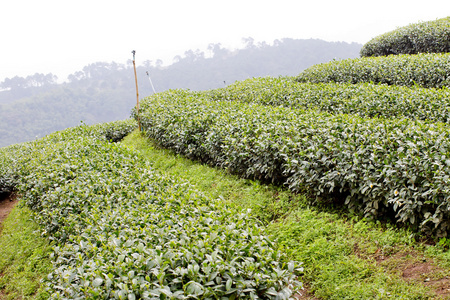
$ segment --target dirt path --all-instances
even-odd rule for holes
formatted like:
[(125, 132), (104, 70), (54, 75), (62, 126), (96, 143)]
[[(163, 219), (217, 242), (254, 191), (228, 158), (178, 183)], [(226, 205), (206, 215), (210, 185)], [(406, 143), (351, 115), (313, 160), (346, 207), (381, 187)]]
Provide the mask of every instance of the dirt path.
[(319, 300), (319, 298), (316, 298), (310, 291), (309, 285), (306, 283), (302, 283), (304, 284), (304, 288), (301, 292), (300, 294), (295, 295), (295, 299), (298, 300)]
[(425, 257), (425, 255), (418, 252), (401, 252), (388, 257), (379, 256), (375, 257), (377, 264), (383, 267), (388, 272), (401, 276), (403, 279), (411, 284), (421, 284), (430, 288), (436, 293), (437, 297), (436, 299), (450, 299), (450, 270), (440, 267), (433, 259)]
[(17, 203), (16, 196), (14, 195), (12, 195), (2, 200), (0, 200), (0, 232), (1, 230), (3, 221), (5, 220), (11, 211)]

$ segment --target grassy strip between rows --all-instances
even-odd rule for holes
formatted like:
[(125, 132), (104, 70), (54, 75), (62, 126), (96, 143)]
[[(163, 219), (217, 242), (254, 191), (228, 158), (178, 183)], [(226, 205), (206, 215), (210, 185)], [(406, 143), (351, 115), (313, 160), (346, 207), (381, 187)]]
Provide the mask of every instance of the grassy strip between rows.
[[(252, 214), (268, 224), (268, 229), (284, 246), (284, 250), (296, 259), (304, 262), (304, 271), (303, 277), (309, 284), (314, 294), (322, 299), (435, 299), (436, 294), (423, 284), (407, 282), (402, 278), (402, 273), (394, 267), (408, 260), (412, 262), (421, 261), (425, 257), (438, 261), (446, 271), (450, 267), (450, 256), (440, 245), (427, 247), (414, 241), (410, 232), (378, 223), (368, 222), (357, 217), (344, 216), (337, 212), (309, 206), (310, 201), (302, 194), (295, 194), (271, 185), (265, 185), (255, 181), (239, 178), (223, 170), (217, 169), (192, 161), (169, 150), (162, 149), (155, 143), (145, 138), (143, 134), (135, 132), (123, 140), (125, 144), (138, 150), (160, 171), (187, 180), (200, 190), (214, 198), (219, 197), (237, 204), (243, 207), (252, 209)], [(385, 265), (376, 262), (376, 255), (393, 258)], [(436, 280), (446, 277), (449, 271), (436, 274)]]
[(369, 119), (351, 115), (332, 115), (320, 112), (231, 101), (210, 101), (206, 93), (177, 90), (158, 94), (145, 99), (141, 104), (140, 118), (147, 135), (162, 145), (186, 156), (219, 167), (244, 177), (287, 185), (293, 192), (306, 189), (315, 195), (317, 200), (326, 202), (333, 199), (347, 205), (349, 209), (369, 216), (383, 219), (390, 218), (431, 235), (445, 236), (450, 224), (450, 190), (447, 183), (450, 177), (450, 139), (448, 126), (441, 123), (430, 124), (406, 119)]
[(402, 55), (395, 55), (375, 57), (367, 57), (352, 59), (336, 60), (326, 63), (314, 65), (300, 73), (296, 79), (300, 82), (323, 83), (333, 82), (342, 83), (353, 83), (372, 82), (378, 84), (396, 85), (405, 86), (412, 86), (416, 85), (427, 88), (441, 88), (450, 86), (450, 53), (438, 54), (430, 53), (432, 54)]
[(450, 17), (439, 19), (433, 21), (423, 22), (408, 25), (378, 36), (372, 39), (363, 46), (360, 52), (361, 56), (381, 56), (403, 54), (432, 53), (441, 53), (450, 52), (450, 44), (449, 40), (450, 32)]
[(334, 114), (352, 114), (371, 118), (375, 117), (394, 118), (405, 117), (412, 120), (426, 120), (432, 122), (439, 122), (450, 123), (450, 92), (449, 88), (436, 89), (428, 88), (380, 85), (369, 83), (352, 84), (348, 83), (300, 83), (289, 77), (275, 78), (268, 77), (264, 78), (255, 78), (237, 82), (225, 88), (211, 90), (208, 94), (211, 100), (226, 100), (277, 106), (281, 106), (304, 109), (313, 109)]
[(3, 230), (0, 233), (0, 299), (5, 300), (28, 299), (35, 299), (44, 300), (48, 299), (49, 295), (45, 290), (45, 287), (40, 284), (41, 279), (51, 272), (52, 268), (51, 258), (52, 252), (52, 245), (47, 238), (40, 236), (41, 229), (33, 220), (33, 215), (31, 211), (22, 205), (18, 205), (13, 210), (5, 222), (2, 226)]
[(266, 237), (260, 223), (246, 212), (219, 199), (213, 199), (204, 195), (186, 182), (163, 175), (154, 170), (137, 152), (119, 144), (108, 143), (98, 137), (104, 128), (81, 126), (52, 134), (52, 135), (21, 147), (0, 149), (1, 164), (0, 175), (15, 174), (15, 187), (20, 195), (23, 203), (33, 210), (36, 222), (43, 228), (46, 235), (55, 242), (52, 271), (43, 279), (50, 299), (244, 299), (288, 299), (301, 285), (295, 278), (301, 269), (298, 263), (286, 260), (286, 255), (276, 249), (272, 241)]

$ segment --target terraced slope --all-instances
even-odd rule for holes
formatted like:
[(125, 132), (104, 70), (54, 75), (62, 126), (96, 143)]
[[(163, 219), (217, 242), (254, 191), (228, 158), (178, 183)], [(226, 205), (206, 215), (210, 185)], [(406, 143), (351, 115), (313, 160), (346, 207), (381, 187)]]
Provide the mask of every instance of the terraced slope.
[(298, 263), (287, 260), (286, 255), (276, 249), (257, 220), (250, 217), (247, 212), (234, 209), (219, 199), (213, 199), (201, 194), (187, 183), (158, 173), (135, 152), (124, 146), (107, 142), (113, 136), (119, 139), (137, 125), (133, 122), (122, 122), (89, 127), (82, 126), (55, 133), (35, 142), (0, 149), (0, 177), (11, 179), (24, 204), (34, 211), (34, 219), (44, 230), (44, 234), (55, 241), (53, 271), (44, 278), (51, 299), (103, 299), (107, 298), (120, 299), (185, 299), (189, 297), (208, 298), (289, 299), (301, 285), (296, 279), (296, 274), (301, 270)]

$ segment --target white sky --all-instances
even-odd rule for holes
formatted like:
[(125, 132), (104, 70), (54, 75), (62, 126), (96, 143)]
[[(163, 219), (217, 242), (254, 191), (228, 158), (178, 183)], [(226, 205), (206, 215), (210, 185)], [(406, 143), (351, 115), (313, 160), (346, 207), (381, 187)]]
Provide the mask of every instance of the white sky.
[(271, 1), (255, 0), (75, 0), (2, 0), (0, 11), (1, 44), (0, 49), (0, 82), (6, 77), (25, 76), (37, 73), (54, 73), (63, 82), (69, 74), (82, 69), (86, 65), (99, 61), (124, 63), (132, 57), (131, 51), (136, 49), (136, 62), (139, 66), (144, 61), (162, 59), (165, 64), (171, 64), (174, 56), (183, 54), (189, 49), (205, 51), (210, 43), (220, 43), (227, 48), (241, 48), (243, 38), (252, 37), (258, 42), (272, 43), (276, 39), (288, 38), (301, 39), (316, 38), (328, 41), (339, 41), (364, 43), (378, 35), (412, 23), (433, 20), (450, 15), (450, 0), (377, 0), (373, 1), (353, 0), (275, 0)]

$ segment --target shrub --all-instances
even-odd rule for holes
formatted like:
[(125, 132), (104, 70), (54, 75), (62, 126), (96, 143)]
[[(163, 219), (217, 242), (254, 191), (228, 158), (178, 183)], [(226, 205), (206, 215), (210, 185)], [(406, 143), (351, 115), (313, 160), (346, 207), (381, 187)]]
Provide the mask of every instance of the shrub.
[(363, 46), (360, 52), (362, 57), (377, 56), (382, 56), (404, 54), (433, 53), (443, 53), (450, 52), (450, 17), (446, 17), (438, 20), (411, 24), (383, 34), (376, 37), (371, 40)]
[(55, 259), (53, 272), (44, 280), (52, 299), (179, 299), (198, 298), (289, 299), (301, 286), (295, 279), (300, 269), (298, 263), (288, 261), (285, 255), (275, 249), (273, 242), (266, 237), (262, 228), (248, 213), (226, 205), (221, 199), (212, 199), (202, 195), (188, 184), (157, 173), (137, 153), (124, 146), (105, 142), (102, 134), (115, 126), (111, 123), (106, 125), (82, 126), (55, 133), (27, 145), (27, 151), (0, 152), (0, 161), (9, 154), (25, 164), (21, 164), (21, 168), (14, 168), (12, 163), (3, 169), (17, 175), (17, 187), (22, 196), (22, 201), (34, 211), (36, 221), (44, 228), (47, 235), (58, 243), (54, 255)]
[(386, 57), (367, 57), (355, 59), (337, 60), (327, 63), (315, 65), (305, 70), (297, 76), (297, 81), (301, 82), (322, 83), (334, 82), (343, 83), (353, 83), (372, 82), (378, 84), (409, 86), (414, 86), (416, 85), (427, 88), (436, 88), (449, 87), (450, 83), (450, 53), (444, 54), (391, 55)]
[(432, 122), (450, 123), (450, 92), (449, 88), (435, 89), (431, 88), (392, 86), (363, 83), (356, 84), (342, 83), (302, 83), (296, 82), (291, 78), (275, 78), (268, 77), (251, 79), (235, 83), (227, 87), (210, 91), (208, 96), (212, 100), (225, 100), (276, 106), (282, 106), (294, 108), (317, 110), (334, 114), (344, 113), (357, 115), (370, 118), (377, 117), (390, 118), (405, 117), (412, 120), (424, 120)]
[(343, 198), (350, 209), (372, 217), (385, 218), (390, 215), (395, 215), (396, 220), (432, 234), (445, 235), (450, 224), (449, 213), (450, 191), (447, 186), (447, 181), (450, 177), (450, 139), (448, 127), (441, 124), (431, 124), (405, 119), (369, 119), (347, 115), (337, 115), (280, 107), (270, 107), (231, 101), (210, 101), (207, 94), (184, 91), (170, 91), (146, 99), (141, 106), (141, 121), (148, 136), (158, 141), (162, 146), (170, 148), (191, 158), (196, 159), (221, 167), (245, 177), (285, 184), (295, 191), (307, 188), (316, 195), (318, 200)]

